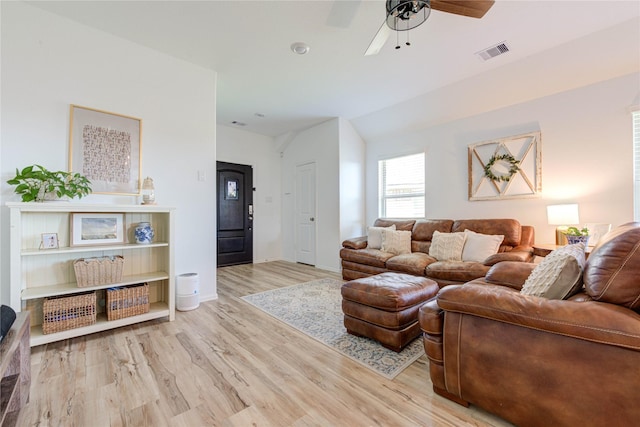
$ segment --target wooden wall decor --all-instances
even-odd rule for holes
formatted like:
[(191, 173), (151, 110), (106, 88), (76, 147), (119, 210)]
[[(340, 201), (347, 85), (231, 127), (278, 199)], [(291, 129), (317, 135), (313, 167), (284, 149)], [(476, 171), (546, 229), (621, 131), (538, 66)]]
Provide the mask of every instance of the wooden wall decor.
[(468, 195), (470, 201), (516, 198), (538, 197), (542, 189), (541, 176), (541, 134), (539, 131), (520, 135), (473, 144), (468, 146)]

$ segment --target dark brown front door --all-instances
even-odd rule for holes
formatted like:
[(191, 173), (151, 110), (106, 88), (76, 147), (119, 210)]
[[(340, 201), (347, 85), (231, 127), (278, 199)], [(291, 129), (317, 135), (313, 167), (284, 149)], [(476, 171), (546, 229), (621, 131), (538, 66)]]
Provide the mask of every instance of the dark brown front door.
[(252, 239), (253, 235), (253, 201), (252, 166), (221, 162), (217, 162), (217, 267), (230, 265), (252, 263), (253, 255)]

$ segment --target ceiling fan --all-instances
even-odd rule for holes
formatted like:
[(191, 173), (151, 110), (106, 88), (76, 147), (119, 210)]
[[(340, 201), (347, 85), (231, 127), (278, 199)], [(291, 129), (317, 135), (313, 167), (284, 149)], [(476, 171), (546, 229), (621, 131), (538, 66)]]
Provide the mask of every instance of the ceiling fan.
[[(432, 9), (448, 13), (470, 17), (478, 18), (482, 18), (495, 2), (494, 0), (386, 0), (386, 19), (374, 37), (365, 53), (365, 56), (377, 54), (384, 45), (392, 31), (406, 31), (416, 27), (425, 22), (429, 16)], [(396, 45), (396, 49), (400, 47)]]

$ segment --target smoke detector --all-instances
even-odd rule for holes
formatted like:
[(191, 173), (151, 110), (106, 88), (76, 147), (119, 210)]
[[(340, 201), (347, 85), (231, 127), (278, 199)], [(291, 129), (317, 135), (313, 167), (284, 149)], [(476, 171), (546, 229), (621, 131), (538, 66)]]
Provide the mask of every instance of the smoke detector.
[(310, 46), (305, 43), (301, 42), (296, 42), (291, 45), (291, 50), (295, 53), (301, 55), (303, 55), (309, 52), (310, 48)]

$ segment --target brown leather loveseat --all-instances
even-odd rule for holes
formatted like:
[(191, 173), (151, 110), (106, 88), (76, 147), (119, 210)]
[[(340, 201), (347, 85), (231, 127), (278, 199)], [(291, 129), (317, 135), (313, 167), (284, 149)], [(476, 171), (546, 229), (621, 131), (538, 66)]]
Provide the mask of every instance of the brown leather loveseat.
[(436, 393), (465, 405), (472, 403), (519, 426), (637, 426), (640, 419), (640, 223), (629, 223), (615, 229), (603, 237), (587, 258), (582, 275), (584, 287), (565, 301), (521, 294), (520, 290), (534, 266), (526, 263), (502, 263), (493, 267), (484, 278), (462, 285), (443, 288), (435, 299), (421, 307), (419, 316), (433, 387)]
[[(522, 226), (516, 219), (488, 219), (442, 220), (419, 219), (404, 220), (379, 218), (374, 222), (373, 227), (387, 227), (394, 226), (396, 231), (411, 231), (410, 253), (395, 254), (379, 249), (370, 247), (367, 236), (359, 237), (346, 240), (342, 243), (343, 247), (340, 252), (343, 279), (350, 280), (392, 271), (427, 277), (437, 282), (441, 287), (450, 284), (460, 284), (484, 276), (492, 265), (502, 261), (532, 262), (533, 258), (534, 230), (533, 226)], [(467, 230), (484, 235), (503, 235), (504, 239), (500, 242), (496, 253), (481, 260), (469, 261), (440, 261), (429, 254), (435, 232), (444, 233), (461, 233)]]

